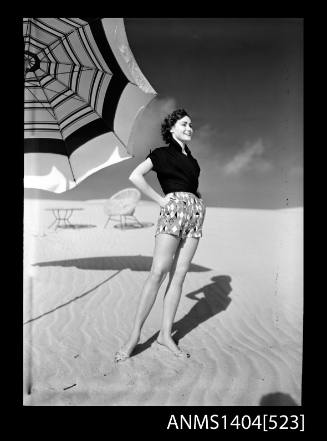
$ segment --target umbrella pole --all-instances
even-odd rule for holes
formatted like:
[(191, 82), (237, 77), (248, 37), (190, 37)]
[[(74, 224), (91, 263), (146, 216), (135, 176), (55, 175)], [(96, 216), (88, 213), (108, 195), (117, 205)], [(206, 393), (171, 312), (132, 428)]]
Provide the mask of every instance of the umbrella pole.
[[(33, 374), (32, 372), (33, 364), (32, 354), (33, 352), (33, 343), (32, 326), (30, 325), (24, 329), (24, 340), (23, 344), (25, 348), (23, 356), (24, 358), (24, 374), (23, 389), (24, 395), (30, 396), (32, 392), (32, 388), (33, 382), (32, 378)], [(33, 276), (31, 273), (28, 277), (28, 284), (27, 295), (25, 298), (25, 306), (27, 314), (32, 317), (33, 313)]]
[(73, 179), (76, 184), (76, 181), (73, 171), (69, 158), (68, 159), (68, 163), (69, 161), (70, 168), (73, 178)]

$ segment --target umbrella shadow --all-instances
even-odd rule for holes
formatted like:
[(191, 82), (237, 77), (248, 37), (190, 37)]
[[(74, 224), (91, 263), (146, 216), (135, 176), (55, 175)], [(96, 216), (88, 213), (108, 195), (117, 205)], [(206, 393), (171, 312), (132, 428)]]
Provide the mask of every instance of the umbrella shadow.
[(58, 226), (57, 229), (78, 229), (89, 228), (93, 228), (97, 227), (96, 225), (92, 224), (68, 224), (66, 225)]
[(139, 223), (130, 223), (123, 225), (125, 224), (117, 224), (112, 227), (118, 229), (123, 230), (128, 230), (139, 229), (151, 227), (155, 224), (152, 222), (141, 222)]
[[(172, 329), (173, 339), (177, 343), (190, 332), (196, 328), (202, 323), (223, 311), (226, 310), (231, 301), (230, 294), (232, 290), (231, 283), (231, 277), (226, 275), (225, 275), (211, 277), (212, 282), (199, 289), (188, 294), (185, 296), (197, 302), (192, 307), (188, 313), (174, 324)], [(159, 331), (158, 331), (145, 342), (136, 346), (133, 352), (133, 356), (138, 354), (149, 348), (158, 337)]]
[[(91, 270), (120, 270), (129, 269), (133, 271), (143, 271), (148, 272), (151, 268), (153, 259), (151, 256), (137, 255), (124, 255), (122, 256), (114, 256), (92, 257), (72, 259), (51, 261), (39, 262), (34, 263), (33, 266), (44, 267), (54, 266), (71, 267), (76, 267), (80, 269)], [(192, 263), (191, 264), (189, 271), (194, 272), (198, 272), (209, 271), (210, 269), (206, 267)]]
[[(99, 257), (72, 259), (32, 263), (32, 266), (45, 267), (53, 267), (57, 266), (66, 267), (75, 267), (86, 270), (116, 270), (116, 273), (98, 284), (70, 300), (57, 306), (54, 308), (28, 320), (25, 324), (35, 320), (37, 320), (62, 308), (84, 297), (96, 292), (98, 288), (106, 283), (125, 269), (129, 269), (133, 271), (143, 271), (148, 272), (151, 268), (153, 258), (149, 256), (135, 255), (137, 256), (121, 256)], [(197, 272), (208, 271), (211, 269), (191, 263), (190, 271)]]

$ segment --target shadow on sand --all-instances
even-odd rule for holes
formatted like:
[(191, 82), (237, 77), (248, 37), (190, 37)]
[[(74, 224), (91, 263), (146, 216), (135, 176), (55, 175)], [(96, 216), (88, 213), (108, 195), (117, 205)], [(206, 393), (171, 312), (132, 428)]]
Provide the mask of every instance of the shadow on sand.
[[(227, 308), (231, 301), (229, 296), (232, 290), (231, 283), (232, 277), (225, 275), (211, 277), (212, 282), (198, 289), (187, 294), (187, 297), (195, 302), (189, 312), (179, 320), (174, 323), (172, 331), (174, 340), (178, 343), (186, 335), (201, 324), (215, 315), (223, 311)], [(119, 256), (84, 258), (34, 263), (33, 266), (46, 267), (52, 266), (73, 267), (88, 270), (116, 270), (117, 272), (87, 291), (72, 299), (36, 317), (30, 319), (25, 324), (38, 319), (70, 304), (77, 300), (95, 292), (98, 287), (102, 286), (125, 269), (129, 269), (133, 271), (150, 271), (153, 259), (149, 256), (135, 255), (137, 256)], [(132, 356), (136, 355), (149, 348), (158, 336), (159, 330), (145, 342), (137, 345), (133, 351)], [(191, 272), (198, 272), (209, 271), (210, 269), (197, 264), (191, 263), (189, 270)]]
[(271, 393), (263, 396), (260, 401), (259, 405), (262, 406), (298, 406), (298, 405), (293, 399), (290, 395), (281, 392), (277, 392), (275, 393)]
[[(121, 256), (99, 257), (72, 259), (55, 261), (39, 262), (35, 263), (31, 266), (46, 267), (56, 266), (67, 267), (75, 267), (86, 270), (116, 270), (115, 274), (111, 275), (104, 280), (93, 287), (68, 301), (59, 305), (54, 308), (28, 320), (23, 324), (26, 324), (39, 319), (56, 311), (90, 294), (95, 292), (98, 288), (106, 283), (125, 269), (129, 269), (133, 271), (140, 271), (149, 272), (151, 268), (153, 258), (149, 256), (135, 255), (137, 256)], [(211, 269), (192, 263), (191, 264), (189, 271), (194, 272), (199, 272), (208, 271)]]
[[(120, 270), (129, 269), (133, 271), (143, 271), (147, 272), (150, 271), (153, 259), (152, 256), (134, 255), (130, 255), (126, 256), (115, 256), (93, 257), (63, 260), (40, 262), (34, 263), (33, 266), (46, 267), (51, 266), (74, 267), (87, 270)], [(189, 270), (191, 272), (197, 272), (210, 271), (210, 269), (206, 267), (192, 263)]]
[[(227, 308), (231, 301), (229, 296), (232, 290), (231, 283), (231, 277), (226, 275), (211, 277), (212, 283), (208, 284), (201, 288), (186, 295), (189, 298), (195, 301), (195, 303), (188, 313), (174, 324), (172, 330), (174, 342), (178, 343), (183, 337), (201, 324), (215, 315), (223, 311)], [(145, 342), (136, 346), (131, 356), (133, 356), (138, 354), (149, 348), (158, 337), (159, 331), (158, 331)]]
[(147, 228), (152, 226), (155, 224), (152, 222), (140, 222), (140, 224), (134, 223), (121, 224), (117, 224), (113, 225), (113, 228), (119, 229), (124, 231), (125, 230), (129, 230)]
[(60, 225), (55, 228), (55, 230), (62, 229), (80, 229), (91, 228), (95, 228), (98, 226), (91, 224), (69, 224), (65, 225)]

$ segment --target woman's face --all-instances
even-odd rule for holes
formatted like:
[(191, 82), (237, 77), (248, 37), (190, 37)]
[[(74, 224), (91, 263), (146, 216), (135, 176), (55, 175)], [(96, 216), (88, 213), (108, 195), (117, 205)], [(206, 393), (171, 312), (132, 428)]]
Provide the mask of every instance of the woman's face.
[(187, 142), (190, 141), (193, 133), (192, 125), (191, 120), (188, 116), (184, 116), (184, 117), (176, 121), (175, 125), (170, 130), (173, 136), (174, 137), (178, 140), (183, 142)]

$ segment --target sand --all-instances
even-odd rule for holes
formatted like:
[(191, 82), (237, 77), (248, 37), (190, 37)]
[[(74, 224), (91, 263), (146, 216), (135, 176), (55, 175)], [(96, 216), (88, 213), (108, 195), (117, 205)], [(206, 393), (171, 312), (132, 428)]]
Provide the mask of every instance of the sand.
[[(141, 339), (133, 357), (117, 366), (114, 362), (114, 353), (128, 336), (140, 292), (151, 265), (154, 242), (154, 231), (159, 209), (155, 202), (141, 201), (136, 209), (136, 215), (145, 227), (122, 230), (113, 226), (118, 222), (110, 222), (105, 230), (106, 217), (103, 211), (103, 201), (58, 201), (25, 199), (24, 210), (24, 379), (23, 403), (27, 406), (122, 406), (127, 405), (144, 406), (232, 406), (301, 405), (303, 303), (302, 268), (302, 209), (268, 210), (249, 210), (208, 207), (204, 227), (204, 233), (186, 279), (174, 326), (175, 338), (193, 355), (187, 360), (180, 360), (163, 350), (151, 346), (157, 335), (160, 324), (162, 300), (166, 282), (161, 287), (155, 304), (144, 326)], [(73, 228), (47, 228), (53, 221), (52, 213), (44, 209), (55, 206), (84, 208), (73, 213), (71, 220)]]

